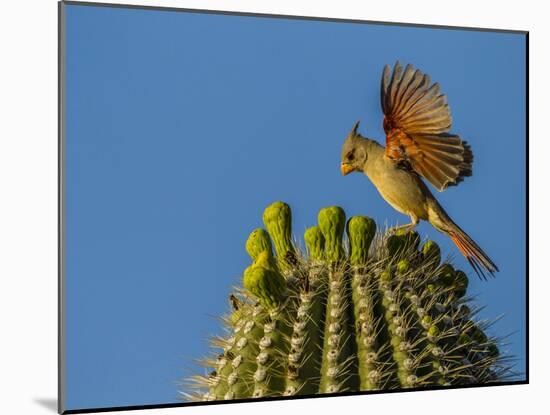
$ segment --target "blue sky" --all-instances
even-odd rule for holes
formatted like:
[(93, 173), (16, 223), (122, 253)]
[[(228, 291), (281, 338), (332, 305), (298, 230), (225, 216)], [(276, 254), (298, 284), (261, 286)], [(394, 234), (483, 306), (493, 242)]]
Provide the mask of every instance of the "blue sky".
[[(518, 358), (517, 370), (525, 371), (525, 60), (524, 35), (454, 30), (121, 9), (71, 5), (67, 9), (67, 94), (66, 199), (67, 409), (178, 402), (177, 382), (196, 369), (191, 361), (208, 353), (207, 336), (221, 332), (215, 316), (226, 312), (231, 286), (240, 284), (242, 270), (250, 263), (243, 246), (250, 230), (261, 225), (262, 209), (275, 200), (284, 200), (293, 207), (295, 235), (314, 224), (320, 207), (340, 204), (349, 215), (370, 215), (381, 225), (408, 222), (383, 201), (367, 178), (359, 174), (342, 177), (339, 171), (340, 146), (356, 120), (361, 120), (360, 133), (383, 142), (378, 84), (384, 63), (412, 63), (440, 83), (449, 100), (454, 120), (452, 129), (471, 143), (475, 156), (473, 177), (437, 196), (452, 218), (485, 249), (502, 270), (495, 279), (483, 283), (471, 274), (469, 293), (483, 306), (482, 319), (503, 316), (490, 333), (510, 336), (506, 350)], [(458, 267), (471, 271), (451, 242), (424, 223), (417, 230), (440, 244), (444, 252), (454, 255)]]

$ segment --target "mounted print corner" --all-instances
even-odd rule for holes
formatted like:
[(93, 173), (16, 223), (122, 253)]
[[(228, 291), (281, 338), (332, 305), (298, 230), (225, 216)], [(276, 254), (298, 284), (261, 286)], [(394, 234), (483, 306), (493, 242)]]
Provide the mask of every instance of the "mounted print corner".
[(483, 386), (527, 383), (527, 101), (527, 32), (103, 4), (67, 1), (60, 3), (60, 358), (59, 411), (63, 413), (280, 399)]

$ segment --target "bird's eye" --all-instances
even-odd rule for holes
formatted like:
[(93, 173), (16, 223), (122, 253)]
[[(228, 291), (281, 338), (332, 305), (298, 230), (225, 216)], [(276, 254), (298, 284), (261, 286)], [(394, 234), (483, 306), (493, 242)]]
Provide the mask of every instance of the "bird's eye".
[(347, 158), (349, 161), (353, 161), (354, 159), (354, 153), (352, 152), (353, 153), (348, 153)]

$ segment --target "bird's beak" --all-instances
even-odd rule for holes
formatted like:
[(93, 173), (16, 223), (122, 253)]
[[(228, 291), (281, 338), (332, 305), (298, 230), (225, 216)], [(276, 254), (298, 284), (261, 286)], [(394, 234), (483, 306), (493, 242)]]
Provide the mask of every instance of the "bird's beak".
[(354, 169), (350, 164), (346, 163), (341, 163), (341, 172), (344, 176), (352, 172)]

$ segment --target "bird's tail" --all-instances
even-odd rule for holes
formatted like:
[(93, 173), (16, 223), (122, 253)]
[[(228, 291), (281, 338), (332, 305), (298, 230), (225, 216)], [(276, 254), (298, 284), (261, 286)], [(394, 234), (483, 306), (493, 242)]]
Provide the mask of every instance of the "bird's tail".
[(436, 203), (435, 209), (436, 217), (429, 221), (435, 228), (448, 235), (459, 250), (469, 263), (480, 278), (486, 279), (486, 272), (494, 277), (494, 273), (499, 271), (498, 267), (470, 236), (455, 223), (450, 218), (442, 208)]
[(470, 264), (475, 271), (481, 278), (486, 279), (485, 271), (494, 277), (494, 273), (499, 271), (498, 267), (470, 236), (454, 223), (454, 229), (448, 231), (450, 238)]

